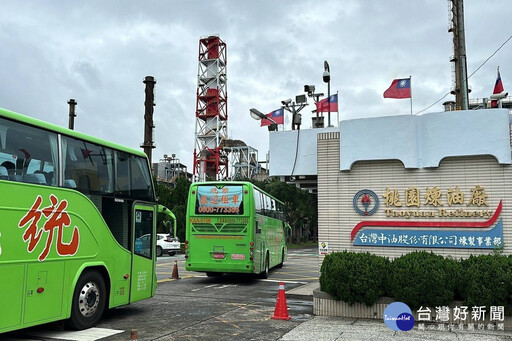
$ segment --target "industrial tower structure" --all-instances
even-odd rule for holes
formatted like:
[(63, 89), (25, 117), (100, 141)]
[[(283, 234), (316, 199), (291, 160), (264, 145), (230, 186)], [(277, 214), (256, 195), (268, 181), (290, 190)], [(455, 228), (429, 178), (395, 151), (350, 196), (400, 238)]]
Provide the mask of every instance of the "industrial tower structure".
[(193, 174), (193, 181), (220, 180), (227, 178), (228, 174), (228, 160), (227, 153), (223, 148), (223, 142), (227, 137), (227, 80), (226, 76), (227, 56), (226, 44), (217, 36), (209, 36), (199, 39), (198, 76), (197, 88), (195, 140)]

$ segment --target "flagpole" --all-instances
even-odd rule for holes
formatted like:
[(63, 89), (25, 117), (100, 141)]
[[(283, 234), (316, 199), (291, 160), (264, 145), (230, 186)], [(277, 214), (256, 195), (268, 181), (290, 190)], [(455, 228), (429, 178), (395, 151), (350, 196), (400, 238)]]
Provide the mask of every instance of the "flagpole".
[(337, 109), (338, 107), (337, 114), (337, 126), (339, 127), (340, 120), (339, 119), (339, 103), (340, 105), (339, 100), (339, 91), (337, 91), (337, 100), (338, 104)]
[(410, 80), (410, 110), (412, 116), (412, 77), (411, 74), (409, 78)]

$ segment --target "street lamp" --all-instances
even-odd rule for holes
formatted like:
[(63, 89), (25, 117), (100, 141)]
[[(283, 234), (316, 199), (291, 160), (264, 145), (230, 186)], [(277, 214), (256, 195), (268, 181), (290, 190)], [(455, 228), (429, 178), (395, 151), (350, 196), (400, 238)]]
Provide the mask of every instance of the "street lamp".
[(330, 116), (331, 112), (330, 111), (330, 70), (329, 65), (327, 61), (324, 61), (324, 67), (323, 80), (328, 86), (327, 105), (328, 103), (328, 127), (331, 127), (331, 121)]
[(274, 120), (262, 113), (258, 110), (254, 108), (251, 108), (250, 110), (250, 114), (252, 118), (256, 120), (260, 120), (265, 119), (270, 121), (272, 123), (268, 126), (268, 130), (271, 131), (277, 131), (278, 126), (276, 122)]

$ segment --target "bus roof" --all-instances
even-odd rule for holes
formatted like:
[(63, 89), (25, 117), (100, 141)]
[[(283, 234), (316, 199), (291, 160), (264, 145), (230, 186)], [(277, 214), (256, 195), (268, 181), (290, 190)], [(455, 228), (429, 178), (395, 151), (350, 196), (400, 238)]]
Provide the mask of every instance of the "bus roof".
[(102, 145), (103, 146), (115, 149), (146, 158), (146, 154), (141, 150), (128, 147), (89, 135), (41, 120), (14, 112), (6, 109), (0, 108), (0, 116), (5, 117), (18, 122), (25, 123), (51, 131), (90, 142)]
[(263, 193), (277, 201), (282, 204), (284, 204), (282, 201), (276, 198), (263, 190), (252, 183), (248, 181), (208, 181), (204, 182), (195, 182), (190, 186), (205, 185), (247, 185), (256, 189), (257, 189)]

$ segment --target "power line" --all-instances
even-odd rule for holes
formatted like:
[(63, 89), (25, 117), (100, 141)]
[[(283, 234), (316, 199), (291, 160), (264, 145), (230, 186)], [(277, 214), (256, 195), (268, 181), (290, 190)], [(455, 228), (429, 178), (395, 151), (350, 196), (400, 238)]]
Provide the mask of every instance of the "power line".
[[(471, 77), (484, 65), (509, 41), (512, 39), (512, 35), (508, 37), (508, 38), (505, 42), (501, 44), (501, 46), (492, 53), (472, 74), (467, 77), (466, 82)], [(438, 100), (429, 106), (415, 113), (414, 115), (421, 113), (430, 108), (442, 100), (452, 92), (448, 92), (442, 97)]]

